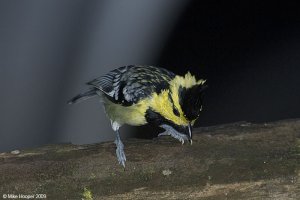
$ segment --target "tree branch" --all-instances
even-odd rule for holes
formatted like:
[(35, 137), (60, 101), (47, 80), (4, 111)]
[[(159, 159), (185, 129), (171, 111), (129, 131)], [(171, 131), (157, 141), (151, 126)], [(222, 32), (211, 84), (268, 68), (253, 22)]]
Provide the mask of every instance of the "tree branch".
[(0, 154), (0, 195), (8, 194), (23, 195), (47, 194), (47, 199), (113, 199), (117, 198), (124, 199), (138, 198), (143, 199), (197, 199), (201, 198), (216, 199), (296, 199), (300, 197), (300, 169), (299, 165), (300, 153), (300, 120), (296, 119), (264, 124), (254, 124), (243, 122), (233, 124), (195, 129), (193, 145), (186, 144), (182, 145), (177, 141), (168, 137), (152, 140), (131, 139), (124, 142), (127, 161), (125, 171), (117, 162), (115, 154), (115, 145), (111, 142), (87, 145), (57, 144), (29, 150), (24, 150)]

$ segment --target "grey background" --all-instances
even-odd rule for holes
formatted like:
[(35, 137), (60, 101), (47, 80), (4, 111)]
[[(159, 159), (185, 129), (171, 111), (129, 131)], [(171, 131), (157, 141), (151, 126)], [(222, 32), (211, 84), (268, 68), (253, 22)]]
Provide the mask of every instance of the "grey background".
[[(84, 83), (117, 67), (130, 64), (148, 64), (160, 54), (162, 45), (188, 1), (179, 0), (171, 1), (149, 0), (131, 0), (127, 1), (109, 0), (95, 1), (62, 0), (50, 1), (0, 1), (0, 85), (1, 89), (0, 110), (0, 151), (37, 146), (41, 144), (59, 142), (90, 143), (114, 139), (109, 121), (104, 114), (102, 108), (95, 98), (89, 102), (71, 106), (66, 104), (68, 99), (85, 89)], [(127, 131), (129, 135), (130, 131), (123, 130), (123, 136)]]

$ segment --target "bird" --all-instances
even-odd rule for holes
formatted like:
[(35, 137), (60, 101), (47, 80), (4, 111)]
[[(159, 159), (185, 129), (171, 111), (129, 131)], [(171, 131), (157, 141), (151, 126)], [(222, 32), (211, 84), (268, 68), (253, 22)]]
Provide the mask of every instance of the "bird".
[(121, 139), (119, 130), (121, 126), (125, 124), (133, 126), (139, 126), (148, 124), (157, 126), (166, 130), (157, 136), (170, 136), (178, 140), (183, 144), (186, 140), (192, 144), (192, 127), (202, 111), (203, 97), (203, 92), (207, 87), (206, 80), (202, 79), (196, 80), (195, 76), (188, 72), (183, 76), (178, 75), (164, 68), (146, 65), (126, 65), (113, 70), (104, 75), (94, 79), (86, 83), (89, 88), (87, 91), (79, 94), (67, 102), (71, 105), (93, 97), (99, 97), (104, 107), (104, 110), (111, 123), (111, 127), (116, 134), (114, 143), (116, 144), (116, 154), (118, 162), (125, 168), (126, 157), (124, 149), (124, 145)]

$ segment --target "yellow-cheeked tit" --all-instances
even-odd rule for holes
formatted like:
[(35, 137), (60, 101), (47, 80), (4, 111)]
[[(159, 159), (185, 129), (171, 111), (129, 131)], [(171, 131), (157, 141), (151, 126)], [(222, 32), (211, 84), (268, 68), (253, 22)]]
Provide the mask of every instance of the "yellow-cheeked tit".
[(152, 66), (141, 66), (131, 65), (121, 67), (111, 71), (105, 75), (95, 79), (86, 84), (91, 87), (87, 92), (77, 95), (68, 102), (71, 104), (99, 95), (104, 106), (105, 111), (111, 122), (112, 129), (116, 132), (116, 153), (119, 163), (125, 167), (126, 157), (124, 151), (124, 146), (120, 138), (119, 132), (119, 128), (124, 124), (135, 126), (150, 124), (159, 126), (166, 130), (157, 136), (169, 135), (183, 143), (186, 139), (192, 143), (192, 128), (202, 109), (202, 97), (203, 91), (206, 87), (204, 79), (198, 80), (188, 72), (183, 76), (176, 75), (166, 69)]

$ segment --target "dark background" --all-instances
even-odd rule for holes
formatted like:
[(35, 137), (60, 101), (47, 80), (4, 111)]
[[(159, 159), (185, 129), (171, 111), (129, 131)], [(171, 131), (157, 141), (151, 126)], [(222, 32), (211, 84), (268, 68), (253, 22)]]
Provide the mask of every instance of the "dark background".
[[(206, 92), (204, 110), (196, 126), (205, 126), (238, 121), (264, 122), (289, 118), (296, 118), (300, 116), (300, 79), (300, 10), (297, 4), (286, 2), (282, 3), (253, 1), (188, 1), (178, 0), (162, 1), (136, 0), (120, 1), (116, 0), (88, 1), (73, 0), (59, 1), (0, 1), (0, 88), (1, 92), (0, 105), (0, 152), (38, 146), (43, 144), (64, 142), (83, 143), (92, 143), (114, 139), (114, 135), (97, 99), (93, 99), (80, 104), (70, 106), (66, 104), (67, 100), (85, 89), (84, 83), (117, 67), (132, 64), (141, 64), (161, 66), (183, 75), (189, 70), (199, 78), (207, 79), (209, 87)], [(133, 133), (138, 129), (121, 128), (122, 137), (136, 136)]]
[(200, 1), (192, 1), (182, 15), (167, 42), (158, 62), (162, 66), (166, 66), (181, 74), (188, 70), (197, 75), (208, 80), (209, 87), (205, 100), (204, 112), (197, 124), (203, 126), (244, 120), (255, 122), (263, 122), (291, 118), (300, 117), (300, 11), (299, 6), (288, 1), (284, 3), (261, 1), (238, 1), (230, 2), (208, 1), (204, 3)]

